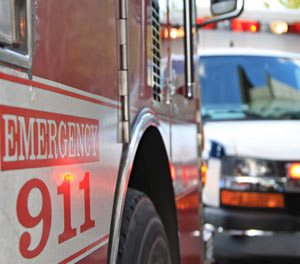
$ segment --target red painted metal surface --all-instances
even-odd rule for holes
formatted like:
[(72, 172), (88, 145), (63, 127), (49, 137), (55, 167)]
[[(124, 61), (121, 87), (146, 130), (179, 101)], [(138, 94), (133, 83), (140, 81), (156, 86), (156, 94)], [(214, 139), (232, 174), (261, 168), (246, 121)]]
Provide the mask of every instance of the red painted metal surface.
[(35, 55), (33, 61), (33, 74), (41, 77), (93, 93), (113, 99), (117, 99), (118, 92), (117, 81), (117, 72), (118, 66), (117, 51), (117, 10), (116, 1), (106, 1), (90, 0), (87, 2), (83, 0), (78, 1), (66, 0), (63, 1), (55, 0), (49, 1), (37, 1), (36, 13), (37, 19), (35, 26), (36, 30), (35, 35)]
[(193, 188), (181, 197), (177, 198), (176, 203), (178, 214), (178, 220), (180, 236), (180, 242), (181, 264), (197, 264), (201, 263), (201, 250), (200, 229), (199, 231), (200, 223), (200, 213), (199, 208), (200, 204), (199, 191), (197, 188)]

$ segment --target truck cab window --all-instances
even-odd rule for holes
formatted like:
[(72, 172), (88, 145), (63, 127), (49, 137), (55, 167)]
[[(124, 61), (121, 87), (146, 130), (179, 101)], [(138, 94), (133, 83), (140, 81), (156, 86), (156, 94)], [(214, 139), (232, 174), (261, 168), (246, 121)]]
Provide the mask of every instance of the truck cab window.
[(14, 1), (4, 0), (0, 0), (0, 60), (5, 62), (9, 62), (16, 65), (26, 68), (28, 68), (30, 39), (29, 38), (30, 27), (28, 17), (29, 17), (30, 7), (28, 0), (18, 0)]

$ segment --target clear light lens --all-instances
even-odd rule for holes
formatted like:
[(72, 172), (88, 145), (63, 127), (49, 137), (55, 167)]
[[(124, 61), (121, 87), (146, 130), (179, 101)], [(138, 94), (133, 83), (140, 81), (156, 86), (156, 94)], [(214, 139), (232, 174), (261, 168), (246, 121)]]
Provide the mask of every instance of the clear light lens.
[(283, 34), (288, 32), (288, 26), (287, 22), (283, 21), (273, 21), (275, 22), (271, 22), (270, 27), (272, 33), (277, 34)]
[(261, 176), (266, 174), (270, 172), (270, 169), (267, 165), (265, 161), (259, 161), (251, 159), (246, 159), (237, 163), (234, 171), (234, 175), (241, 176)]
[(227, 176), (242, 176), (261, 177), (280, 176), (277, 169), (276, 163), (275, 161), (263, 160), (261, 159), (247, 158), (231, 157), (227, 157), (222, 159), (222, 175)]
[(176, 28), (172, 28), (170, 32), (170, 35), (172, 39), (176, 39), (177, 35), (177, 29)]

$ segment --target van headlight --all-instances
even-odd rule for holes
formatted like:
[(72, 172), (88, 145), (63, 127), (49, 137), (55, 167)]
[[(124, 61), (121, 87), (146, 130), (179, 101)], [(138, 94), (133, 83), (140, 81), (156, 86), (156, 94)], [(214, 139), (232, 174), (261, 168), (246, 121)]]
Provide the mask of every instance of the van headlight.
[(238, 177), (242, 176), (259, 177), (279, 177), (283, 176), (281, 172), (280, 165), (276, 161), (260, 159), (240, 157), (233, 157), (228, 156), (222, 158), (222, 176), (233, 176)]

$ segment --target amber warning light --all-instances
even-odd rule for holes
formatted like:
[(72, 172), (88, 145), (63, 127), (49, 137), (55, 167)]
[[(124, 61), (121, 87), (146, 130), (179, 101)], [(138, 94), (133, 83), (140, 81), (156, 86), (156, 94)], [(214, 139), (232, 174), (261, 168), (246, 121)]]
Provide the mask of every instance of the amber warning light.
[(202, 185), (202, 189), (205, 185), (206, 183), (207, 173), (207, 168), (208, 170), (207, 165), (204, 161), (201, 166), (201, 173)]
[(291, 178), (289, 179), (300, 180), (300, 163), (291, 163), (288, 167), (288, 177)]
[(222, 190), (221, 195), (221, 201), (223, 205), (228, 206), (250, 207), (263, 208), (284, 208), (285, 204), (284, 200), (284, 196), (280, 193), (266, 193), (246, 192), (226, 190)]

